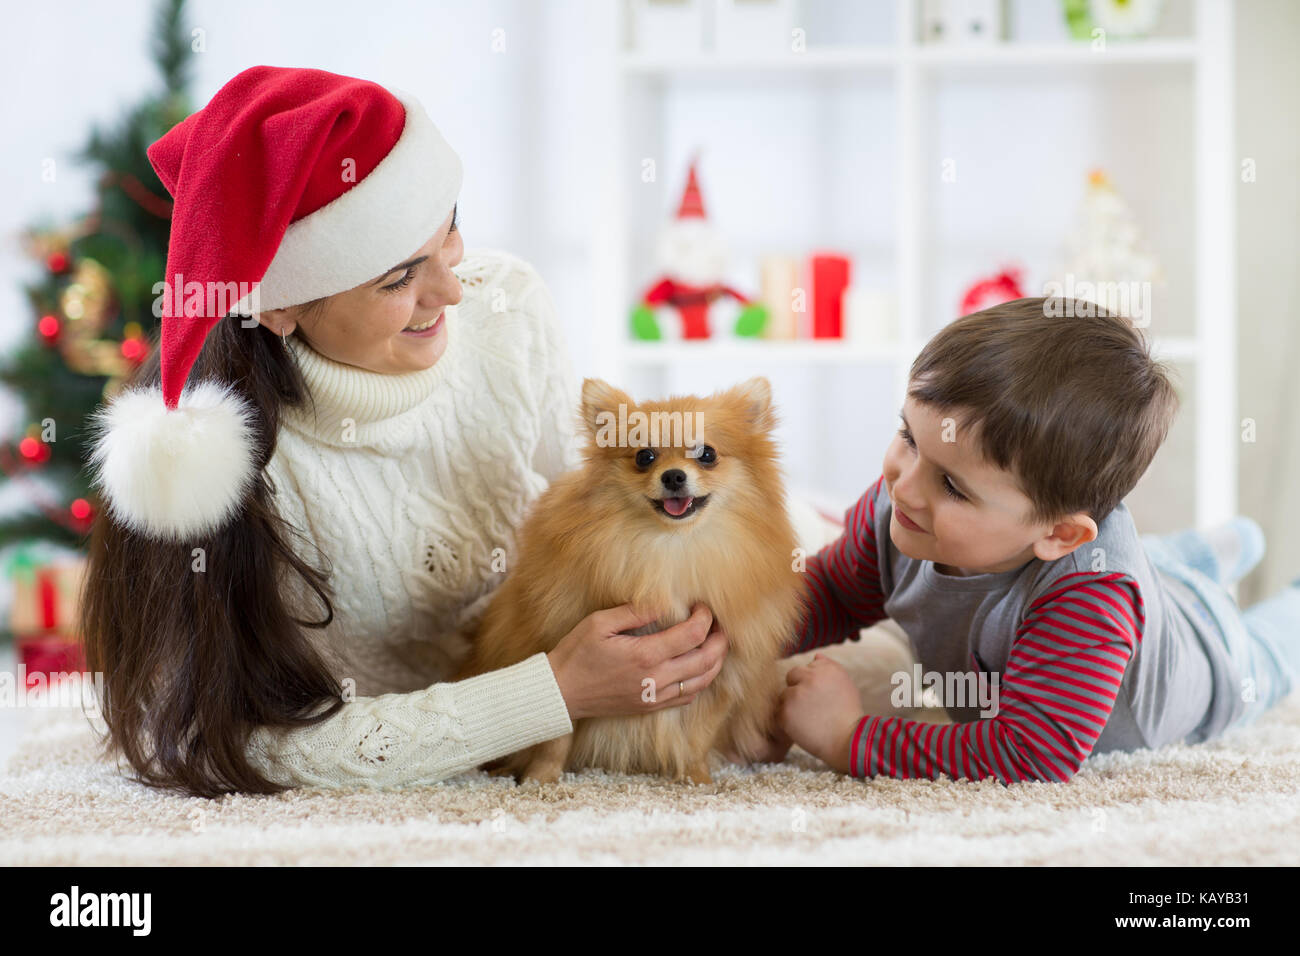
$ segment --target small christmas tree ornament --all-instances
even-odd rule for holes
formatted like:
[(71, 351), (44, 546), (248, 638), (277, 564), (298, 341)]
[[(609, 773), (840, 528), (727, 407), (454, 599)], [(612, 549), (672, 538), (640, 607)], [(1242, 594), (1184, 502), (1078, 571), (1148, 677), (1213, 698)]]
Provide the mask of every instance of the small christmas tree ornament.
[(681, 319), (681, 339), (707, 339), (712, 337), (710, 314), (721, 298), (729, 297), (741, 306), (735, 321), (734, 334), (743, 337), (760, 336), (767, 321), (766, 307), (724, 283), (727, 255), (726, 245), (706, 217), (697, 176), (697, 163), (694, 159), (690, 165), (687, 182), (675, 219), (664, 228), (658, 241), (658, 263), (664, 274), (646, 292), (631, 311), (631, 332), (637, 340), (655, 340), (664, 338), (656, 314), (657, 310), (675, 311)]
[(1072, 299), (1085, 300), (1148, 325), (1151, 318), (1150, 294), (1154, 286), (1164, 281), (1163, 270), (1148, 245), (1135, 215), (1102, 169), (1091, 170), (1076, 226), (1065, 239), (1065, 262), (1046, 288), (1045, 294), (1060, 294)]
[(52, 314), (45, 314), (38, 320), (37, 329), (44, 342), (51, 345), (57, 342), (62, 332), (62, 324), (57, 316)]

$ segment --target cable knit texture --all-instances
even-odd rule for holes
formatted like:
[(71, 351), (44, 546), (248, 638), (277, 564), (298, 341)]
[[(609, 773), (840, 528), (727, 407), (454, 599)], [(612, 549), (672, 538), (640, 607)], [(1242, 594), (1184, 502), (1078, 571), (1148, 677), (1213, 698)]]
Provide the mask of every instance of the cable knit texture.
[[(515, 554), (515, 535), (530, 505), (553, 478), (580, 463), (576, 417), (581, 392), (569, 361), (549, 292), (532, 266), (502, 251), (469, 252), (455, 270), (463, 285), (462, 302), (446, 309), (447, 350), (429, 370), (399, 375), (376, 373), (332, 361), (293, 337), (289, 341), (315, 403), (287, 410), (268, 471), (280, 514), (305, 535), (297, 545), (306, 561), (329, 568), (336, 617), (327, 628), (306, 630), (351, 698), (336, 715), (316, 726), (292, 731), (257, 730), (250, 745), (250, 760), (270, 779), (292, 786), (389, 787), (434, 783), (491, 759), (572, 731), (570, 717), (545, 654), (459, 683), (445, 683), (467, 652), (469, 639)], [(284, 581), (287, 596), (304, 620), (322, 620), (321, 603), (295, 578)]]

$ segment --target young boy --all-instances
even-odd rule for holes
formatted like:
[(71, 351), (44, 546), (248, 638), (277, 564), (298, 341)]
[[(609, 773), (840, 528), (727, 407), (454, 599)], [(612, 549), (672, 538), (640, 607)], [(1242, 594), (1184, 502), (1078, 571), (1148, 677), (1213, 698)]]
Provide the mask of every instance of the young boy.
[(858, 630), (888, 616), (902, 626), (924, 671), (938, 673), (942, 703), (956, 724), (938, 726), (894, 716), (867, 716), (845, 669), (822, 655), (789, 673), (779, 709), (781, 753), (791, 740), (843, 773), (870, 776), (1066, 781), (1090, 754), (1205, 741), (1258, 715), (1297, 686), (1300, 663), (1300, 581), (1243, 614), (1224, 589), (1258, 562), (1264, 545), (1256, 524), (1241, 518), (1206, 535), (1139, 536), (1123, 499), (1146, 471), (1178, 410), (1177, 395), (1130, 321), (1107, 315), (1084, 316), (1066, 300), (1028, 297), (963, 317), (936, 334), (912, 364), (900, 431), (885, 452), (882, 475), (847, 513), (844, 534), (808, 561), (809, 609), (791, 654), (858, 636)]

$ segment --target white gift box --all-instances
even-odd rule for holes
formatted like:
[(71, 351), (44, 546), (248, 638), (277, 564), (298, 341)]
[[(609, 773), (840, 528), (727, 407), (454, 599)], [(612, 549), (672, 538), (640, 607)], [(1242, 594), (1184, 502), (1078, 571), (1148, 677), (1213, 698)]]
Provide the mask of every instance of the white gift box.
[(899, 336), (895, 305), (892, 294), (881, 290), (850, 286), (845, 291), (843, 299), (844, 339), (852, 345), (879, 346), (898, 344)]

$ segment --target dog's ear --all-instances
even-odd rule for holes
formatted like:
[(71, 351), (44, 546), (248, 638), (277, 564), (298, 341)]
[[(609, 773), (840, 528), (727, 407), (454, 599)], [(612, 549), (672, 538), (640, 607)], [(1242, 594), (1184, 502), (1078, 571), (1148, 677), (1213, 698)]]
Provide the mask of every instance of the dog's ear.
[(583, 423), (593, 437), (604, 427), (613, 426), (616, 430), (620, 415), (620, 405), (623, 406), (623, 415), (624, 421), (635, 406), (633, 400), (624, 392), (601, 379), (593, 378), (585, 378), (582, 385), (581, 416)]
[(729, 398), (740, 404), (745, 418), (757, 431), (766, 432), (776, 426), (777, 418), (771, 404), (771, 388), (769, 380), (763, 376), (755, 376), (735, 386), (727, 393)]

